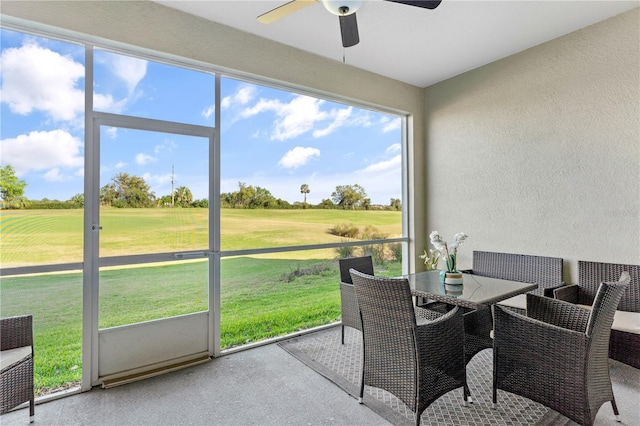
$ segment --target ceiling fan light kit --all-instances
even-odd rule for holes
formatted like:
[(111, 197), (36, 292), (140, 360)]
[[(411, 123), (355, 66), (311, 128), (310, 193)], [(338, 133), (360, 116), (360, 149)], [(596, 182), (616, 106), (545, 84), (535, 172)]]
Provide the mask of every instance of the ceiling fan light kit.
[(322, 3), (327, 10), (331, 13), (335, 15), (342, 16), (350, 15), (356, 12), (363, 4), (363, 0), (321, 0)]
[[(343, 47), (350, 47), (359, 43), (359, 37), (356, 16), (355, 12), (362, 6), (364, 0), (292, 0), (257, 17), (257, 20), (262, 23), (269, 24), (275, 21), (312, 4), (320, 1), (329, 12), (339, 17), (342, 41)], [(435, 9), (440, 4), (442, 0), (385, 0), (388, 1), (428, 9)]]

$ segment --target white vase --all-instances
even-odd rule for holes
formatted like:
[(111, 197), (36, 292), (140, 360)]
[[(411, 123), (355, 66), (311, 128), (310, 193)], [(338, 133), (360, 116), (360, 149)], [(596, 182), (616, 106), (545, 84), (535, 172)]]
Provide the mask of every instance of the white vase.
[(444, 281), (445, 285), (462, 285), (463, 283), (463, 277), (462, 273), (458, 272), (445, 272), (445, 274)]

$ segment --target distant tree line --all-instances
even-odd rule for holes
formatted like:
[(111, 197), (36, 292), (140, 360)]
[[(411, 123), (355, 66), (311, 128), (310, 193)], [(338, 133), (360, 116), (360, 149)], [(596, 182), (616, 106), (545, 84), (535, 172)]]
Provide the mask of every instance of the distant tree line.
[[(308, 184), (301, 185), (300, 191), (305, 201), (291, 203), (273, 196), (269, 190), (239, 182), (237, 191), (221, 193), (221, 207), (241, 209), (333, 209), (356, 210), (402, 210), (400, 199), (391, 198), (389, 205), (385, 206), (373, 205), (364, 188), (358, 184), (350, 185), (339, 185), (328, 199), (324, 199), (316, 205), (307, 204), (306, 197), (311, 191)], [(156, 207), (165, 208), (178, 207), (185, 208), (208, 207), (208, 199), (194, 199), (191, 190), (185, 186), (178, 187), (170, 194), (157, 197), (143, 178), (123, 172), (115, 175), (109, 183), (100, 188), (99, 200), (102, 206), (118, 208), (149, 208)], [(77, 194), (65, 201), (44, 199), (40, 200), (27, 200), (23, 193), (28, 183), (17, 177), (11, 165), (0, 168), (0, 196), (2, 200), (0, 207), (4, 209), (59, 209), (84, 207), (84, 194)]]

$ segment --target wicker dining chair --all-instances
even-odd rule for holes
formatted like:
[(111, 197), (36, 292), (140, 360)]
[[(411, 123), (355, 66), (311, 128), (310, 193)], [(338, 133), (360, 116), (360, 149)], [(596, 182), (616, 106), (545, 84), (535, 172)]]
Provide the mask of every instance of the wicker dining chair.
[(634, 320), (640, 312), (640, 265), (618, 264), (578, 260), (578, 284), (564, 286), (554, 290), (554, 298), (577, 304), (590, 306), (593, 302), (600, 282), (614, 280), (624, 271), (628, 272), (631, 280), (618, 305), (616, 316), (619, 314), (630, 315), (628, 322), (635, 324), (636, 333), (622, 329), (617, 329), (615, 319), (610, 338), (609, 351), (609, 357), (636, 368), (640, 368), (640, 334), (637, 333), (637, 329), (640, 325), (637, 319)]
[(346, 326), (362, 331), (361, 319), (355, 292), (351, 276), (349, 270), (353, 268), (358, 271), (365, 273), (369, 275), (374, 275), (374, 267), (372, 257), (368, 256), (343, 258), (339, 259), (339, 265), (341, 281), (340, 284), (341, 308), (341, 341), (344, 345), (344, 330)]
[(0, 383), (0, 414), (4, 414), (13, 408), (25, 402), (29, 402), (30, 423), (34, 421), (34, 383), (33, 338), (32, 315), (0, 318), (0, 348), (1, 354)]
[(363, 403), (365, 385), (384, 389), (399, 398), (416, 416), (416, 425), (420, 424), (421, 414), (433, 402), (446, 393), (459, 387), (463, 387), (463, 398), (466, 406), (468, 392), (464, 354), (464, 329), (462, 313), (457, 307), (431, 322), (422, 319), (419, 326), (415, 313), (412, 296), (407, 278), (396, 278), (376, 277), (350, 269), (362, 320), (363, 342), (363, 365), (359, 402)]
[(511, 311), (499, 305), (495, 306), (493, 404), (497, 404), (497, 390), (499, 389), (525, 397), (542, 404), (583, 425), (592, 425), (596, 415), (603, 403), (610, 401), (617, 420), (619, 414), (614, 398), (609, 371), (608, 350), (610, 333), (616, 308), (631, 279), (627, 272), (623, 272), (618, 282), (601, 282), (591, 311), (567, 302), (532, 294), (527, 295), (527, 312), (526, 316)]

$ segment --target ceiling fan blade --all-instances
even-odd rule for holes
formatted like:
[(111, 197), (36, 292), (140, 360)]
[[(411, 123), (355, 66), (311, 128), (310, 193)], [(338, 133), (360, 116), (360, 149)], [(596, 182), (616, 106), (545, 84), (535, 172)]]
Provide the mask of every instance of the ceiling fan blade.
[(269, 24), (278, 20), (290, 14), (302, 9), (315, 3), (320, 0), (293, 0), (267, 12), (257, 17), (258, 21), (264, 24)]
[(339, 16), (339, 20), (340, 24), (342, 40), (343, 47), (351, 47), (359, 43), (359, 37), (356, 16), (355, 12), (351, 14), (344, 16)]
[(430, 9), (434, 9), (439, 6), (442, 0), (410, 0), (406, 1), (400, 0), (385, 0), (387, 1), (404, 4), (418, 7)]

